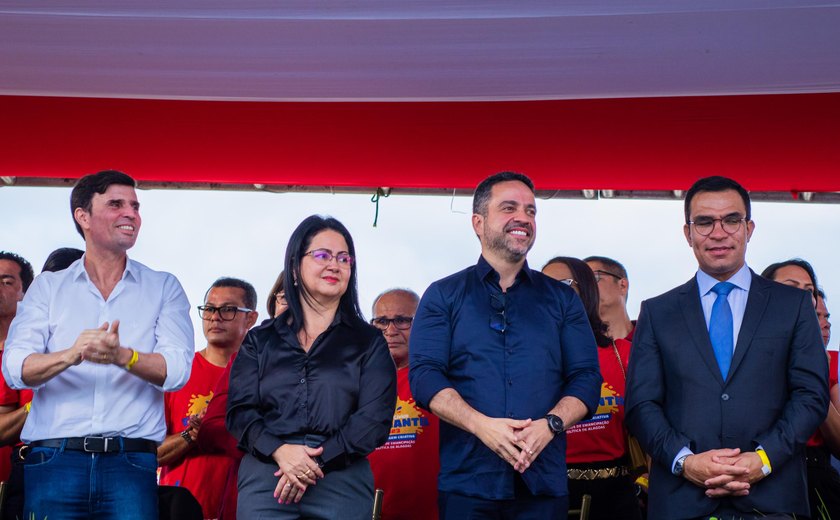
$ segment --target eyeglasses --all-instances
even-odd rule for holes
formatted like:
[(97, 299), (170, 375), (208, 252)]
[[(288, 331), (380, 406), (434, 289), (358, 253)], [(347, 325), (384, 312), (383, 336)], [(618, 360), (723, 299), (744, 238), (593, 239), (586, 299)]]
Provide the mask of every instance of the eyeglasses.
[(402, 330), (406, 330), (411, 327), (413, 320), (413, 316), (397, 316), (393, 318), (388, 318), (380, 317), (371, 319), (371, 324), (377, 328), (383, 331), (387, 330), (392, 323), (396, 329)]
[(742, 222), (746, 222), (747, 219), (738, 215), (729, 215), (722, 218), (714, 218), (702, 217), (692, 221), (688, 221), (688, 225), (693, 225), (696, 232), (703, 236), (708, 236), (713, 232), (716, 222), (720, 222), (722, 230), (728, 234), (735, 234), (741, 227)]
[(574, 285), (578, 285), (577, 281), (571, 278), (567, 278), (569, 279), (563, 279), (557, 280), (560, 282), (568, 286), (573, 287)]
[(338, 265), (342, 267), (348, 267), (352, 266), (354, 259), (348, 252), (340, 252), (334, 255), (329, 249), (315, 249), (305, 253), (304, 256), (311, 256), (315, 262), (321, 265), (328, 265), (334, 257)]
[(246, 313), (254, 311), (251, 309), (232, 306), (224, 306), (220, 307), (208, 306), (198, 306), (197, 308), (201, 319), (210, 321), (215, 313), (218, 312), (220, 319), (224, 321), (230, 321), (235, 319), (237, 312), (241, 312)]
[(623, 278), (620, 276), (606, 271), (600, 270), (595, 270), (593, 271), (596, 281), (596, 282), (600, 282), (604, 277), (604, 275), (615, 278), (616, 280), (620, 280)]
[(505, 332), (507, 326), (506, 317), (506, 297), (505, 293), (498, 292), (491, 293), (490, 303), (492, 308), (495, 312), (490, 316), (490, 328), (500, 332)]
[(277, 303), (286, 302), (285, 291), (281, 291), (274, 294), (276, 302)]

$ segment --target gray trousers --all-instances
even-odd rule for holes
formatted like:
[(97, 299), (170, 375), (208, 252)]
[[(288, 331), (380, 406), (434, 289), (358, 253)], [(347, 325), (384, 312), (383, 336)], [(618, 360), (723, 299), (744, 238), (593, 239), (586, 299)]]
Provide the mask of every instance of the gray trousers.
[(350, 520), (367, 520), (371, 519), (374, 493), (373, 476), (368, 461), (363, 459), (342, 470), (331, 471), (314, 486), (309, 486), (298, 504), (280, 504), (273, 496), (279, 477), (275, 477), (274, 473), (279, 468), (275, 462), (264, 463), (247, 453), (242, 460), (239, 470), (238, 481), (239, 493), (237, 507), (237, 518), (250, 520), (273, 519), (279, 520), (318, 519), (331, 520), (340, 518)]

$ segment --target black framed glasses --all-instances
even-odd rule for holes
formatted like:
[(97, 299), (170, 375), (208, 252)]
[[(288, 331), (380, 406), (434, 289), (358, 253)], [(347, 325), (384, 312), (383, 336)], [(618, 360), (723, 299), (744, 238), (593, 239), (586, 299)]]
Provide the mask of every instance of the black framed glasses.
[(716, 222), (720, 222), (721, 228), (728, 234), (734, 234), (741, 228), (742, 222), (748, 221), (745, 217), (735, 214), (719, 218), (699, 217), (693, 221), (688, 221), (688, 224), (693, 226), (696, 232), (703, 236), (709, 236), (714, 230)]
[(392, 323), (396, 329), (402, 330), (406, 330), (411, 327), (413, 320), (413, 316), (400, 316), (402, 315), (391, 318), (380, 317), (371, 319), (371, 324), (380, 330), (385, 331)]
[(334, 257), (338, 265), (344, 267), (351, 267), (355, 259), (347, 251), (334, 254), (329, 249), (315, 249), (305, 253), (304, 256), (311, 256), (315, 262), (321, 265), (328, 265)]
[(593, 273), (595, 277), (596, 282), (599, 282), (606, 276), (614, 278), (617, 280), (621, 280), (622, 278), (621, 276), (602, 270), (594, 270)]
[(210, 321), (214, 314), (218, 312), (220, 319), (224, 321), (232, 321), (238, 312), (248, 313), (254, 311), (251, 309), (233, 306), (226, 306), (218, 307), (205, 305), (197, 307), (201, 319)]
[(492, 292), (490, 296), (490, 304), (494, 312), (491, 316), (489, 325), (491, 329), (504, 333), (507, 327), (506, 314), (506, 305), (507, 301), (506, 294), (501, 292)]

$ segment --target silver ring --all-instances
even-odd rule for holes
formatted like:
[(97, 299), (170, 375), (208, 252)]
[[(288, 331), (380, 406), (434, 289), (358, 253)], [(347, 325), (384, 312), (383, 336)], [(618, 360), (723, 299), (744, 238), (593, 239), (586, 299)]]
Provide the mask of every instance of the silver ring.
[(291, 486), (291, 485), (292, 484), (288, 483), (283, 487), (288, 488), (292, 487)]

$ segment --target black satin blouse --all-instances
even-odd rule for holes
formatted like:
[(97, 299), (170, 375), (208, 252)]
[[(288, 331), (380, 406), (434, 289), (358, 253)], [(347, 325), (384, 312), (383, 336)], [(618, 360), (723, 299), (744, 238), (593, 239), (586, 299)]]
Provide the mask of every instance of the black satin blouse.
[(396, 369), (381, 331), (358, 319), (342, 317), (340, 311), (330, 327), (316, 339), (308, 353), (303, 350), (295, 334), (286, 323), (286, 313), (253, 329), (248, 333), (232, 366), (226, 418), (227, 428), (238, 441), (240, 448), (261, 459), (266, 459), (287, 440), (309, 434), (324, 435), (322, 460), (327, 468), (338, 468), (364, 457), (386, 441), (389, 434), (396, 401)]

